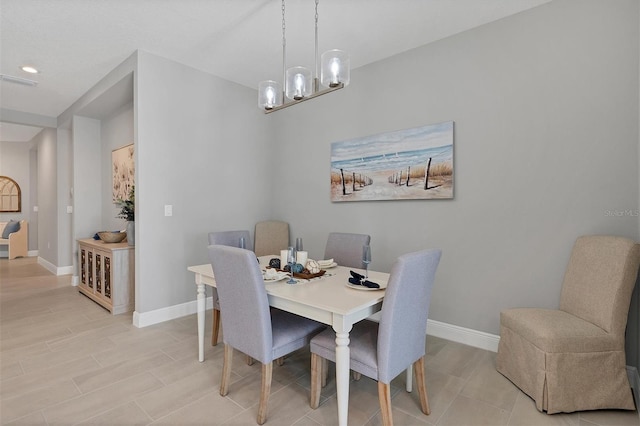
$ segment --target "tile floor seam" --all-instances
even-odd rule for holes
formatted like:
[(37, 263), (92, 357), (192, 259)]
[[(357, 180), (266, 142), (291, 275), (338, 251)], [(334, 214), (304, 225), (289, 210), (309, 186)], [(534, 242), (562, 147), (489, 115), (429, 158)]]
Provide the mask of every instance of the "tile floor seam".
[(447, 405), (445, 409), (443, 410), (441, 415), (439, 417), (435, 422), (434, 425), (439, 426), (441, 421), (445, 416), (453, 404), (457, 397), (461, 396), (460, 394), (462, 390), (464, 387), (464, 385), (460, 387), (460, 389), (451, 400)]
[[(147, 424), (152, 424), (158, 422), (167, 417), (191, 405), (196, 403), (195, 402), (199, 400), (193, 401), (184, 406), (178, 408), (156, 419), (138, 402), (138, 398), (134, 398), (133, 403), (146, 415), (149, 420)], [(125, 403), (121, 405), (127, 405), (126, 401)]]

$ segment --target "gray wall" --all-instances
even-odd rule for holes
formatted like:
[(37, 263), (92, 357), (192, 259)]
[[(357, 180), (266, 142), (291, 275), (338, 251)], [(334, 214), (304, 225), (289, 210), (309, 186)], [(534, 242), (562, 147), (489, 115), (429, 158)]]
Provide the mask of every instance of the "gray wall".
[[(498, 335), (500, 309), (518, 306), (557, 307), (564, 270), (575, 238), (582, 234), (605, 233), (639, 239), (638, 217), (607, 215), (611, 212), (638, 209), (638, 1), (634, 1), (560, 0), (353, 71), (350, 87), (271, 115), (275, 125), (274, 150), (288, 154), (276, 157), (272, 175), (275, 216), (291, 223), (293, 237), (303, 237), (311, 256), (321, 256), (328, 231), (366, 232), (372, 235), (373, 269), (388, 270), (394, 259), (402, 253), (427, 247), (443, 248), (429, 318)], [(450, 120), (455, 121), (455, 200), (336, 203), (329, 202), (329, 164), (330, 142)], [(285, 178), (290, 175), (298, 176), (292, 183)]]
[[(208, 262), (206, 251), (208, 231), (230, 229), (252, 229), (257, 220), (269, 217), (271, 172), (273, 165), (268, 159), (273, 146), (270, 120), (257, 114), (255, 91), (171, 61), (140, 51), (138, 55), (138, 73), (135, 81), (136, 121), (136, 312), (142, 313), (194, 300), (195, 294), (193, 275), (186, 270), (188, 265)], [(164, 217), (164, 205), (173, 205), (173, 217)]]
[[(632, 299), (628, 322), (626, 347), (627, 349), (627, 365), (633, 365), (640, 371), (640, 272), (637, 280)], [(640, 135), (638, 141), (638, 179), (640, 182)], [(640, 231), (640, 212), (638, 212), (638, 227)], [(638, 20), (640, 24), (640, 8), (638, 8)], [(638, 112), (638, 123), (640, 123), (640, 106)], [(640, 81), (640, 73), (638, 73), (638, 78)], [(639, 94), (639, 103), (640, 101), (640, 92)]]
[(30, 199), (30, 205), (28, 206), (29, 212), (29, 250), (38, 250), (38, 212), (33, 210), (37, 205), (38, 195), (37, 190), (38, 186), (37, 165), (38, 157), (37, 146), (33, 145), (29, 152), (29, 165), (30, 183), (29, 187)]
[[(58, 158), (57, 151), (57, 130), (46, 128), (32, 140), (38, 145), (37, 167), (38, 183), (37, 188), (39, 209), (38, 214), (39, 231), (38, 236), (38, 253), (39, 257), (55, 266), (59, 266), (58, 259), (58, 217), (57, 162)], [(62, 234), (61, 238), (68, 237)]]
[(72, 213), (67, 210), (68, 206), (73, 207), (73, 198), (72, 189), (74, 174), (74, 165), (72, 135), (70, 129), (57, 128), (57, 166), (58, 166), (56, 187), (58, 196), (57, 203), (57, 217), (58, 249), (56, 265), (68, 268), (60, 271), (68, 274), (72, 271), (68, 269), (73, 264), (72, 251), (75, 244), (73, 238), (73, 218)]
[(100, 154), (102, 166), (100, 179), (101, 181), (100, 185), (102, 194), (101, 225), (101, 230), (121, 230), (126, 228), (126, 221), (117, 217), (121, 209), (112, 201), (112, 151), (126, 145), (134, 143), (134, 122), (133, 103), (131, 102), (115, 111), (111, 116), (102, 120), (100, 136), (101, 144), (101, 149)]

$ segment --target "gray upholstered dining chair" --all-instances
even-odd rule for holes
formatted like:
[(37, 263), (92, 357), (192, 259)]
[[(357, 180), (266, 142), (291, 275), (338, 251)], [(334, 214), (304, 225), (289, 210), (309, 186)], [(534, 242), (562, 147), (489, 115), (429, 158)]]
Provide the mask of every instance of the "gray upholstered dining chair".
[(255, 252), (256, 256), (275, 255), (279, 255), (281, 250), (286, 249), (289, 245), (289, 225), (287, 222), (272, 220), (256, 222), (254, 235), (255, 245)]
[(574, 245), (565, 273), (561, 291), (559, 309), (525, 308), (506, 309), (500, 313), (500, 338), (496, 360), (496, 369), (533, 399), (538, 410), (553, 413), (603, 409), (636, 409), (626, 369), (625, 344), (625, 332), (632, 293), (637, 278), (640, 261), (640, 245), (628, 238), (600, 235), (578, 237)]
[(262, 274), (253, 252), (234, 247), (211, 245), (209, 249), (209, 255), (216, 280), (221, 308), (225, 311), (222, 316), (223, 338), (225, 347), (224, 354), (223, 371), (220, 388), (220, 395), (224, 396), (228, 393), (231, 376), (232, 359), (234, 348), (262, 363), (262, 380), (260, 401), (258, 410), (257, 423), (262, 424), (266, 421), (268, 401), (271, 387), (273, 361), (307, 345), (313, 335), (324, 329), (326, 325), (280, 310), (270, 310)]
[[(427, 321), (432, 289), (441, 255), (441, 249), (419, 251), (403, 255), (398, 258), (392, 267), (381, 311), (381, 318), (379, 323), (367, 320), (355, 324), (349, 335), (350, 343), (350, 368), (377, 381), (382, 420), (384, 425), (392, 425), (390, 381), (413, 363), (417, 382), (422, 412), (426, 414), (430, 414), (424, 374), (424, 362)], [(315, 409), (319, 405), (322, 359), (328, 359), (335, 362), (335, 334), (332, 329), (328, 329), (313, 338), (310, 343), (312, 367), (310, 406)]]
[[(252, 250), (252, 245), (249, 231), (245, 230), (235, 230), (233, 231), (228, 231), (210, 232), (208, 235), (208, 240), (210, 245), (219, 245), (239, 247), (241, 237), (245, 239), (245, 249)], [(212, 319), (212, 336), (211, 345), (216, 346), (219, 338), (220, 320), (220, 307), (216, 289), (214, 287), (213, 292), (214, 292), (213, 297), (214, 301)]]
[(324, 259), (329, 259), (333, 258), (337, 265), (354, 268), (362, 268), (362, 246), (370, 244), (371, 237), (367, 234), (343, 233), (332, 232), (328, 236), (325, 249)]

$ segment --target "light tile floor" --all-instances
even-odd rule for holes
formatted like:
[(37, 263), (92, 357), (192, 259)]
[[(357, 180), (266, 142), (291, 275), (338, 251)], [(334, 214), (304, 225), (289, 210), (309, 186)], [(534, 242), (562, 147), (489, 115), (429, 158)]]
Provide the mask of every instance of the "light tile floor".
[[(255, 425), (261, 377), (259, 363), (247, 366), (244, 356), (234, 356), (233, 380), (227, 398), (218, 394), (223, 345), (207, 346), (204, 363), (197, 362), (197, 335), (195, 314), (141, 329), (132, 326), (132, 314), (113, 316), (71, 287), (70, 276), (55, 277), (36, 263), (35, 258), (0, 260), (0, 424), (57, 425), (88, 424), (125, 425)], [(428, 336), (427, 344), (426, 377), (432, 413), (428, 416), (421, 414), (416, 391), (408, 394), (404, 389), (404, 375), (393, 382), (393, 414), (396, 425), (566, 425), (571, 426), (640, 425), (638, 412), (616, 410), (549, 415), (539, 413), (531, 399), (495, 371), (495, 353)], [(275, 368), (267, 424), (306, 426), (333, 425), (337, 423), (335, 380), (330, 379), (323, 391), (320, 408), (313, 410), (308, 406), (310, 357), (308, 351), (298, 351), (286, 359), (284, 366)], [(381, 423), (375, 382), (363, 377), (350, 385), (349, 424), (373, 426)], [(210, 331), (210, 310), (207, 314), (207, 335)]]

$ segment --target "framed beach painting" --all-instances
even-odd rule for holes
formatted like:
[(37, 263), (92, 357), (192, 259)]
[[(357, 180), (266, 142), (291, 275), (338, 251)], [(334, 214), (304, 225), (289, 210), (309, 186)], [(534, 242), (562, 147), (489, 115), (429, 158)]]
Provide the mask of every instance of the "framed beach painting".
[(453, 151), (454, 121), (384, 133), (338, 142), (331, 143), (331, 202), (385, 200), (452, 199), (454, 192), (454, 162)]
[(127, 200), (129, 197), (131, 189), (134, 185), (135, 168), (134, 157), (134, 144), (130, 144), (112, 151), (112, 183), (113, 181), (112, 194), (113, 202), (115, 203), (119, 200)]

